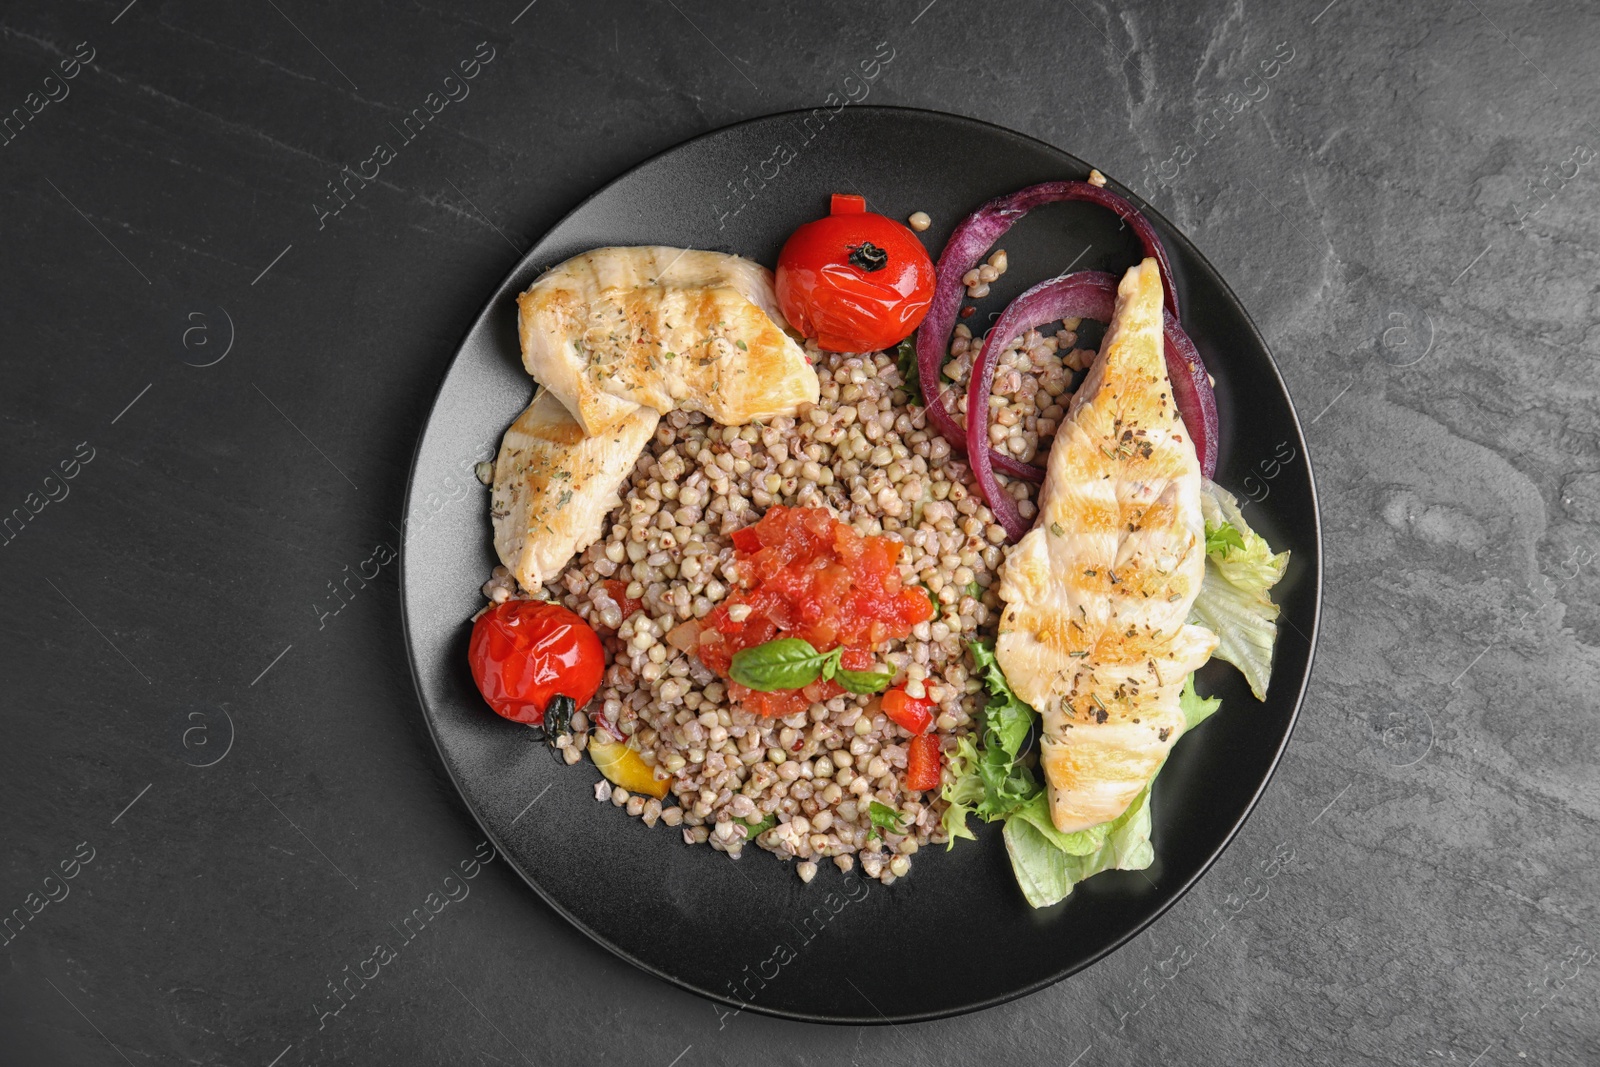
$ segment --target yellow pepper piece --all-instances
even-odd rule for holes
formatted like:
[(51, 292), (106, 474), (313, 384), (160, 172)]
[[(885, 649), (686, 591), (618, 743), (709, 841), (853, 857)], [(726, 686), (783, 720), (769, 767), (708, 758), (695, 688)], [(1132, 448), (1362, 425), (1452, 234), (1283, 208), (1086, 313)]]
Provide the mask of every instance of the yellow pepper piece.
[(591, 734), (588, 744), (589, 756), (607, 780), (631, 792), (652, 796), (659, 800), (667, 796), (668, 780), (656, 778), (651, 767), (645, 763), (638, 753), (623, 742), (603, 740), (599, 731)]

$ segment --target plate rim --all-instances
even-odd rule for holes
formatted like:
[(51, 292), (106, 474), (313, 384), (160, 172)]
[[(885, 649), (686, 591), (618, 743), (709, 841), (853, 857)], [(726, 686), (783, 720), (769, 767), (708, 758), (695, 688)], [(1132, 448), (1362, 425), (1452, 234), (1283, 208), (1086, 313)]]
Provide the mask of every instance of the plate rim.
[[(574, 928), (619, 959), (679, 989), (739, 1011), (749, 1010), (769, 1017), (816, 1024), (881, 1026), (935, 1021), (983, 1011), (1029, 996), (1091, 968), (1144, 932), (1178, 903), (1210, 870), (1239, 835), (1274, 778), (1298, 724), (1314, 672), (1324, 596), (1323, 537), (1317, 482), (1300, 415), (1271, 347), (1227, 279), (1187, 236), (1142, 196), (1103, 171), (1111, 185), (1180, 242), (1215, 275), (1226, 297), (1266, 356), (1272, 379), (1288, 403), (1291, 427), (1306, 468), (1314, 548), (1308, 648), (1305, 669), (1293, 696), (1283, 737), (1237, 820), (1192, 875), (1142, 921), (1075, 965), (1016, 989), (957, 1007), (921, 1013), (866, 1016), (827, 1015), (741, 1001), (692, 984), (637, 957), (584, 924), (524, 871), (471, 803), (447, 755), (423, 691), (406, 594), (409, 572), (409, 522), (423, 447), (447, 381), (468, 342), (498, 309), (498, 294), (527, 263), (535, 248), (586, 206), (639, 171), (688, 146), (739, 128), (780, 118), (810, 114), (815, 108), (798, 108), (757, 115), (696, 134), (631, 164), (575, 203), (525, 248), (471, 321), (439, 375), (433, 398), (417, 430), (402, 503), (399, 561), (400, 621), (416, 702), (441, 763), (463, 807), (509, 866), (536, 895)], [(969, 124), (1031, 143), (1081, 166), (1093, 166), (1075, 155), (1040, 138), (981, 118), (927, 108), (891, 105), (853, 105), (853, 111), (926, 116)]]

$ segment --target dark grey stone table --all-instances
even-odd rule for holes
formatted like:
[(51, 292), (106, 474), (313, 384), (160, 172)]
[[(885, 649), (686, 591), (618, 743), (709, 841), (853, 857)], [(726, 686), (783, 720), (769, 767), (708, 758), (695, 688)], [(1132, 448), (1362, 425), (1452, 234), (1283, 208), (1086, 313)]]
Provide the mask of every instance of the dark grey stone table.
[[(0, 544), (4, 683), (2, 914), (22, 907), (0, 951), (0, 1062), (7, 1064), (622, 1063), (1460, 1064), (1593, 1063), (1600, 1059), (1596, 852), (1600, 598), (1598, 11), (1567, 2), (1015, 3), (792, 4), (495, 2), (214, 5), (191, 0), (21, 0), (0, 13), (1, 234), (0, 515), (13, 515)], [(1232, 850), (1172, 912), (1109, 960), (1036, 996), (971, 1017), (897, 1028), (825, 1028), (728, 1013), (633, 970), (571, 930), (500, 863), (473, 866), (477, 829), (444, 776), (417, 709), (401, 641), (392, 550), (412, 446), (437, 381), (481, 301), (536, 236), (592, 189), (658, 149), (745, 116), (819, 104), (883, 40), (896, 55), (869, 98), (984, 117), (1069, 149), (1139, 190), (1195, 239), (1233, 284), (1273, 346), (1306, 424), (1323, 503), (1328, 576), (1321, 653), (1299, 728), (1276, 779)], [(328, 989), (463, 864), (477, 876), (340, 1013)], [(381, 172), (335, 189), (345, 166)]]

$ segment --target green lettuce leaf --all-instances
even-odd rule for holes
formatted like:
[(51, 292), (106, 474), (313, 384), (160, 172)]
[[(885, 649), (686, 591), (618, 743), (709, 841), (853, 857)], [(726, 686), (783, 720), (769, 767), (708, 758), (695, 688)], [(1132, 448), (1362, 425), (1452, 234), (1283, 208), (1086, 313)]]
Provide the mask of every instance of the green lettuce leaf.
[[(1075, 838), (1085, 835), (1099, 835), (1099, 843), (1085, 854), (1074, 854), (1059, 847), (1036, 821), (1019, 810), (1005, 821), (1003, 836), (1016, 879), (1030, 905), (1039, 908), (1051, 906), (1066, 898), (1078, 882), (1106, 870), (1144, 870), (1153, 862), (1154, 854), (1150, 840), (1149, 785), (1115, 821), (1072, 835), (1058, 835)], [(1055, 830), (1045, 813), (1044, 824)]]
[[(1064, 899), (1078, 882), (1108, 869), (1143, 870), (1153, 862), (1154, 852), (1150, 840), (1149, 784), (1144, 788), (1121, 816), (1107, 823), (1069, 834), (1057, 830), (1050, 816), (1047, 792), (1031, 770), (1020, 762), (1038, 715), (1012, 691), (988, 644), (974, 642), (970, 651), (988, 692), (980, 745), (970, 736), (961, 738), (949, 759), (941, 794), (948, 806), (941, 821), (951, 848), (957, 838), (974, 838), (967, 817), (974, 814), (988, 822), (1003, 822), (1002, 834), (1018, 885), (1032, 907), (1047, 907)], [(1192, 674), (1186, 681), (1179, 700), (1189, 730), (1216, 711), (1222, 701), (1197, 694)]]
[(1075, 882), (1105, 870), (1145, 870), (1153, 863), (1154, 853), (1150, 838), (1151, 828), (1150, 802), (1151, 786), (1147, 785), (1125, 812), (1110, 824), (1102, 845), (1095, 853), (1078, 858), (1074, 866)]
[(1030, 906), (1040, 908), (1058, 903), (1070, 893), (1075, 882), (1067, 870), (1075, 858), (1054, 847), (1033, 823), (1025, 819), (1007, 819), (1003, 831), (1003, 838), (1016, 880)]
[(999, 821), (1043, 792), (1043, 786), (1032, 770), (1021, 762), (1038, 716), (1034, 710), (1015, 695), (996, 661), (991, 643), (973, 642), (970, 647), (976, 668), (984, 681), (988, 694), (981, 733), (981, 747), (966, 737), (959, 742), (957, 752), (951, 756), (941, 794), (949, 805), (942, 821), (951, 848), (958, 837), (974, 837), (966, 825), (967, 816), (974, 813), (986, 821)]
[(967, 827), (967, 818), (985, 795), (985, 784), (976, 769), (979, 757), (975, 743), (969, 735), (960, 738), (955, 752), (948, 757), (947, 772), (941, 794), (948, 805), (941, 822), (947, 836), (947, 851), (953, 847), (957, 838), (976, 840), (976, 835)]
[(1180, 695), (1180, 707), (1185, 717), (1185, 732), (1192, 730), (1217, 710), (1221, 704), (1221, 699), (1202, 697), (1194, 689), (1194, 675), (1192, 672), (1186, 680)]
[(985, 710), (985, 732), (993, 734), (997, 744), (1014, 758), (1018, 755), (1037, 716), (1032, 708), (1017, 697), (996, 660), (992, 645), (987, 642), (972, 642), (971, 649), (975, 664), (982, 674), (989, 697)]
[(1043, 787), (1030, 769), (1021, 762), (1032, 729), (1038, 718), (1037, 713), (1014, 693), (997, 662), (991, 645), (985, 642), (973, 642), (971, 648), (976, 667), (981, 672), (989, 695), (983, 714), (982, 744), (974, 769), (984, 788), (984, 795), (975, 805), (976, 814), (989, 821), (1001, 819), (1040, 792)]
[[(1149, 806), (1154, 776), (1121, 816), (1110, 822), (1068, 835), (1058, 831), (1050, 817), (1047, 795), (1042, 791), (1006, 816), (1003, 835), (1017, 882), (1032, 907), (1048, 907), (1067, 897), (1077, 883), (1105, 870), (1144, 870), (1153, 862), (1154, 852), (1150, 839), (1151, 821)], [(1180, 705), (1186, 720), (1185, 732), (1193, 729), (1219, 709), (1222, 700), (1198, 695), (1191, 673), (1180, 694)]]
[(974, 808), (977, 814), (989, 821), (1002, 818), (1039, 792), (1042, 787), (1030, 769), (1017, 763), (1003, 751), (994, 747), (984, 747), (975, 770), (984, 788), (984, 795)]
[(1007, 821), (1020, 819), (1032, 825), (1055, 848), (1069, 855), (1080, 856), (1094, 854), (1103, 844), (1112, 824), (1108, 823), (1070, 834), (1063, 833), (1056, 828), (1050, 815), (1048, 798), (1046, 792), (1042, 791), (1011, 813)]
[(1218, 634), (1218, 644), (1214, 655), (1235, 665), (1244, 675), (1257, 699), (1264, 700), (1270, 676), (1279, 610), (1268, 594), (1282, 577), (1289, 561), (1289, 552), (1274, 554), (1265, 540), (1251, 530), (1234, 499), (1226, 490), (1206, 482), (1201, 499), (1207, 534), (1207, 555), (1204, 579), (1188, 620)]
[(1220, 553), (1226, 554), (1231, 548), (1245, 549), (1242, 533), (1230, 523), (1225, 522), (1216, 527), (1210, 523), (1206, 523), (1206, 537), (1205, 550), (1207, 554)]

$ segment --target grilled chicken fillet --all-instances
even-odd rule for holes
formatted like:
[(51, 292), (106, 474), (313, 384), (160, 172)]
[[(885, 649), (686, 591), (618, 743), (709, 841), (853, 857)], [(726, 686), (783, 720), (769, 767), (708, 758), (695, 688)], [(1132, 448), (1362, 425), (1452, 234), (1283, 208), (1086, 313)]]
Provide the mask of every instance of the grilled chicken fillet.
[(650, 246), (598, 249), (572, 258), (543, 274), (519, 299), (521, 343), (526, 370), (564, 403), (588, 433), (598, 433), (645, 406), (663, 415), (675, 407), (704, 412), (720, 424), (735, 425), (793, 413), (799, 404), (818, 402), (819, 383), (800, 346), (783, 330), (769, 271), (747, 259), (715, 252)]
[(497, 554), (525, 590), (535, 591), (602, 534), (604, 517), (620, 502), (618, 491), (665, 413), (676, 407), (699, 411), (728, 426), (796, 413), (799, 404), (817, 402), (820, 383), (801, 349), (785, 330), (768, 271), (753, 262), (725, 254), (664, 247), (601, 248), (570, 259), (542, 275), (518, 300), (524, 366), (543, 387), (505, 435), (495, 466), (492, 510)]
[(1173, 399), (1163, 355), (1162, 289), (1155, 260), (1147, 259), (1124, 275), (1101, 351), (1074, 397), (1050, 453), (1036, 525), (1013, 550), (1001, 572), (1000, 596), (1004, 606), (996, 648), (997, 660), (1016, 693), (1040, 712), (1043, 720), (1042, 760), (1053, 822), (1063, 833), (1086, 829), (1121, 816), (1160, 766), (1185, 726), (1178, 698), (1187, 675), (1206, 661), (1216, 642), (1215, 634), (1185, 622), (1201, 584), (1205, 563), (1200, 464)]
[(535, 590), (561, 570), (574, 555), (602, 536), (604, 517), (620, 503), (619, 488), (655, 430), (660, 417), (655, 411), (643, 408), (605, 433), (589, 436), (554, 395), (543, 388), (506, 432), (496, 461), (491, 510), (497, 554), (525, 590)]

